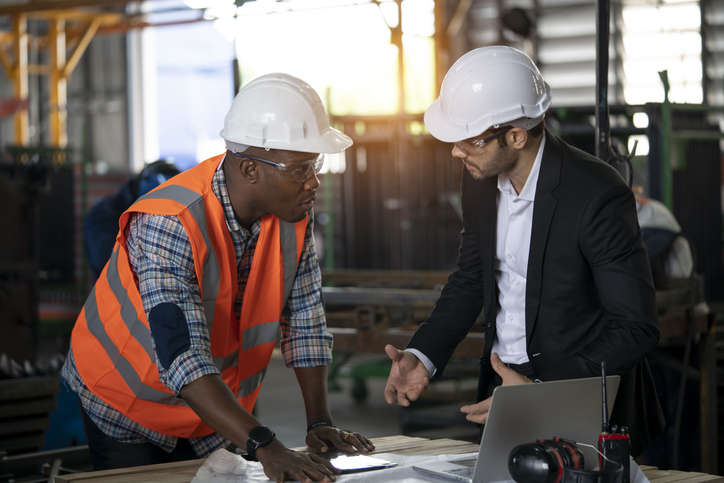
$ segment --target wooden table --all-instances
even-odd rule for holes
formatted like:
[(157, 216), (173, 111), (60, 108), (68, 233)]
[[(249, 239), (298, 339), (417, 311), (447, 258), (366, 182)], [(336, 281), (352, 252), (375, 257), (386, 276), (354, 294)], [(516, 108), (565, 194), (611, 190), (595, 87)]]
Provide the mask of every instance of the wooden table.
[[(131, 482), (178, 483), (189, 483), (194, 477), (204, 460), (194, 460), (185, 462), (153, 465), (115, 470), (111, 470), (58, 476), (54, 482), (58, 483), (127, 483)], [(391, 453), (403, 455), (420, 455), (465, 454), (477, 451), (478, 445), (462, 441), (447, 439), (431, 439), (402, 436), (371, 438), (376, 447), (375, 453)], [(653, 467), (641, 466), (642, 470), (652, 483), (724, 483), (724, 477), (708, 475), (701, 473), (689, 473), (677, 471), (661, 471)], [(305, 452), (309, 448), (302, 447), (294, 449)]]

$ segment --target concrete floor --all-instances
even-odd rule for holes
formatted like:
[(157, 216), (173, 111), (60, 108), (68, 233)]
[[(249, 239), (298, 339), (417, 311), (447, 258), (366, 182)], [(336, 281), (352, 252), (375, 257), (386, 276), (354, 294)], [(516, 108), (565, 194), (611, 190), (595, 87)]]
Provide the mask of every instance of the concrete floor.
[[(260, 420), (274, 431), (279, 439), (288, 447), (304, 446), (307, 426), (304, 406), (301, 394), (293, 369), (287, 369), (275, 351), (268, 369), (254, 412)], [(335, 426), (359, 432), (370, 438), (400, 434), (400, 408), (386, 404), (383, 395), (386, 379), (367, 379), (366, 384), (369, 394), (363, 402), (356, 402), (351, 395), (352, 380), (342, 377), (338, 379), (341, 390), (328, 392), (329, 402)], [(352, 364), (374, 360), (380, 360), (380, 356), (355, 355), (346, 364)]]

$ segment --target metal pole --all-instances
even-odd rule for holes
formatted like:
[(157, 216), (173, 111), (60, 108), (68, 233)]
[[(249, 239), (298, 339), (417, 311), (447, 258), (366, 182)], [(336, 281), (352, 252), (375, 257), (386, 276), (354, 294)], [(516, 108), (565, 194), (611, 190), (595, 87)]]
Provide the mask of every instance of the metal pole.
[(608, 101), (607, 97), (608, 91), (608, 60), (610, 17), (610, 0), (597, 0), (596, 23), (597, 21), (596, 40), (597, 53), (596, 60), (596, 73), (597, 77), (596, 96), (596, 127), (595, 131), (596, 139), (596, 156), (604, 161), (608, 159), (610, 150), (610, 143), (609, 136), (610, 130)]

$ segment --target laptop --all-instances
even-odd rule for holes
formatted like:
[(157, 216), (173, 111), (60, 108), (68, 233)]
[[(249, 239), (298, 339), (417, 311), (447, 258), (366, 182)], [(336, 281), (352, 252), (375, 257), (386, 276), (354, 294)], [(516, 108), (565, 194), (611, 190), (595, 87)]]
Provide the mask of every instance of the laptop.
[[(602, 381), (600, 377), (496, 387), (494, 391), (488, 419), (484, 429), (477, 458), (455, 461), (437, 461), (413, 465), (415, 471), (470, 483), (485, 483), (511, 480), (508, 468), (508, 457), (513, 448), (520, 444), (533, 443), (538, 439), (551, 439), (558, 437), (596, 446), (601, 433), (602, 417)], [(610, 416), (620, 381), (620, 376), (607, 376), (607, 404)], [(598, 463), (598, 455), (593, 448), (578, 446), (584, 456), (586, 469), (594, 469)]]

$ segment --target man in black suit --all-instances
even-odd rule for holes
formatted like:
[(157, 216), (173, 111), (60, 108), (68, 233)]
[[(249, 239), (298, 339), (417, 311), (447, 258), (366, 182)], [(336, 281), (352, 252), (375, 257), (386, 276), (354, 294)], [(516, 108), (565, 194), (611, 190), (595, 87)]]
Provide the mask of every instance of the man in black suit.
[(393, 363), (385, 391), (386, 402), (407, 406), (426, 391), (430, 376), (439, 378), (454, 350), (484, 308), (485, 342), (482, 355), (477, 403), (461, 407), (468, 420), (485, 423), (494, 386), (600, 376), (602, 361), (606, 361), (608, 373), (623, 376), (610, 423), (629, 427), (634, 457), (663, 429), (663, 418), (645, 357), (658, 344), (659, 334), (651, 272), (637, 219), (634, 194), (613, 167), (569, 145), (545, 129), (544, 116), (551, 103), (551, 90), (536, 66), (522, 51), (495, 45), (474, 50), (461, 57), (446, 74), (439, 97), (425, 113), (425, 123), (432, 136), (455, 145), (451, 153), (465, 164), (462, 177), (463, 226), (458, 262), (429, 318), (421, 325), (403, 352), (389, 345), (386, 350)]

